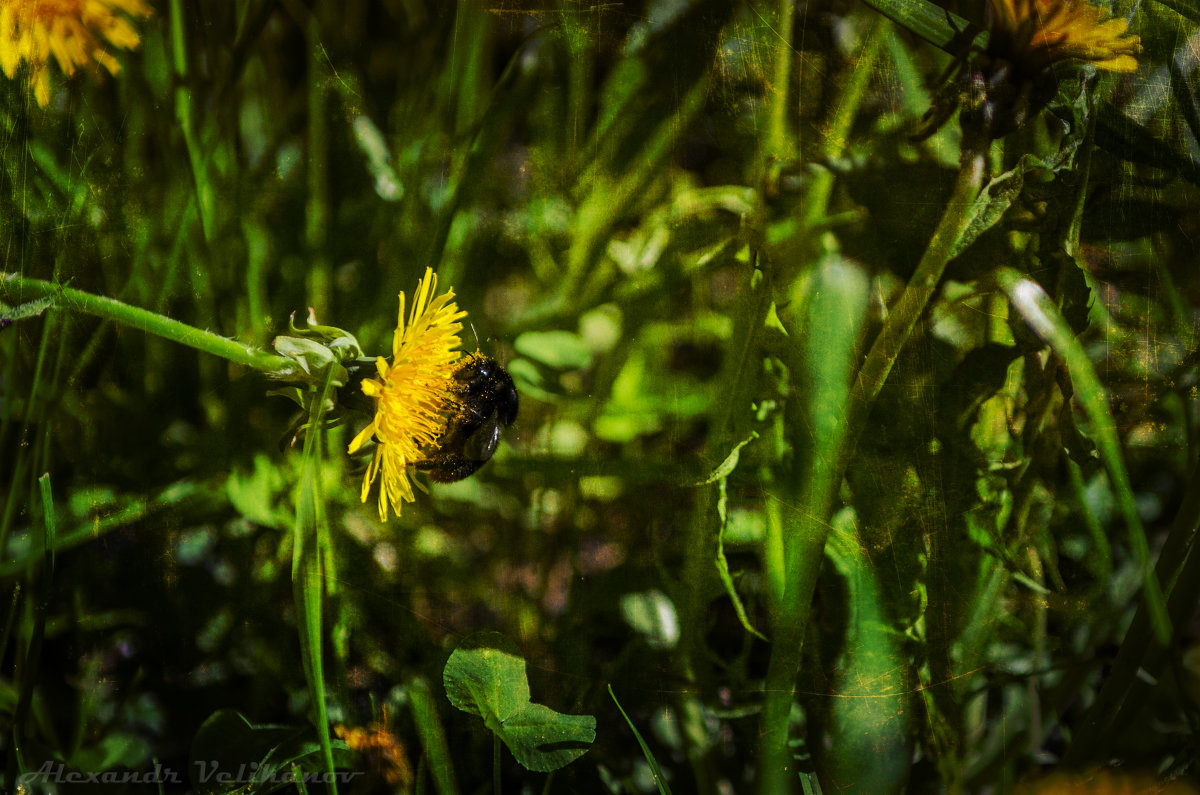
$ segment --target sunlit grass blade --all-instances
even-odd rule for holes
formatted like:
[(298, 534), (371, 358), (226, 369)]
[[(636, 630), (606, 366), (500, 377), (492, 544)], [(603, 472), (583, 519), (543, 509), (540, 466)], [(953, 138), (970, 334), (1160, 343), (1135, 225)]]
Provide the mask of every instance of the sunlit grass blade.
[(765, 698), (760, 739), (761, 770), (759, 788), (764, 795), (789, 791), (796, 776), (788, 736), (796, 677), (800, 667), (808, 614), (823, 556), (829, 523), (843, 472), (839, 453), (847, 435), (852, 384), (867, 307), (870, 283), (861, 268), (832, 256), (811, 275), (793, 334), (796, 341), (790, 365), (798, 380), (799, 408), (789, 419), (788, 432), (800, 463), (787, 487), (785, 503), (795, 507), (782, 524), (783, 538), (767, 538), (764, 555), (773, 623), (770, 633), (773, 640), (765, 684)]
[(408, 683), (407, 692), (418, 736), (425, 758), (428, 762), (437, 792), (441, 795), (457, 795), (458, 791), (455, 777), (453, 760), (450, 754), (444, 728), (438, 716), (437, 708), (429, 685), (424, 678), (415, 678)]
[[(328, 371), (320, 395), (310, 403), (309, 425), (300, 462), (299, 479), (296, 490), (296, 517), (293, 535), (293, 587), (298, 616), (298, 624), (304, 668), (313, 704), (314, 716), (326, 767), (330, 774), (334, 774), (334, 761), (329, 726), (327, 697), (324, 676), (322, 617), (326, 593), (325, 578), (327, 566), (323, 560), (328, 549), (321, 539), (328, 534), (328, 521), (324, 508), (320, 479), (324, 432), (322, 425), (326, 400), (331, 387), (332, 371)], [(330, 790), (337, 795), (335, 779)]]
[(1131, 547), (1143, 574), (1143, 595), (1155, 634), (1160, 642), (1166, 643), (1171, 633), (1171, 623), (1166, 610), (1162, 589), (1150, 560), (1148, 544), (1123, 456), (1113, 417), (1109, 408), (1106, 393), (1083, 346), (1050, 298), (1040, 286), (1014, 269), (1005, 267), (998, 270), (996, 277), (1015, 309), (1034, 330), (1062, 359), (1070, 375), (1076, 394), (1089, 418), (1099, 455), (1108, 473), (1119, 508), (1128, 528)]
[(619, 702), (610, 683), (607, 687), (610, 696), (631, 730), (649, 766), (660, 795), (672, 795), (672, 792), (664, 777), (656, 759), (640, 733)]
[(913, 711), (908, 662), (898, 634), (892, 627), (886, 600), (868, 550), (862, 546), (850, 512), (842, 510), (834, 520), (828, 543), (829, 556), (846, 582), (850, 614), (836, 692), (832, 695), (826, 730), (830, 741), (812, 744), (826, 761), (823, 767), (835, 790), (882, 793), (901, 792), (908, 777), (912, 754), (908, 737)]
[(52, 575), (54, 570), (57, 556), (56, 550), (57, 544), (57, 533), (50, 479), (49, 474), (43, 474), (38, 480), (42, 504), (43, 518), (45, 529), (44, 546), (48, 571)]
[[(173, 65), (177, 83), (175, 89), (175, 115), (183, 136), (193, 178), (193, 185), (204, 237), (211, 242), (215, 232), (216, 192), (208, 176), (208, 155), (202, 145), (196, 129), (192, 93), (190, 86), (187, 41), (187, 32), (184, 25), (185, 4), (180, 0), (171, 0), (169, 16)], [(192, 275), (207, 279), (207, 273), (201, 268)]]
[(16, 671), (17, 698), (12, 721), (12, 737), (16, 764), (21, 773), (25, 772), (23, 755), (25, 726), (29, 716), (35, 688), (38, 683), (39, 666), (47, 619), (47, 612), (53, 590), (56, 556), (54, 549), (56, 534), (56, 523), (53, 505), (53, 499), (49, 474), (43, 474), (38, 480), (43, 516), (44, 540), (44, 567), (37, 582), (32, 607), (32, 625), (29, 629), (23, 659), (18, 648)]
[(1173, 10), (1185, 17), (1194, 22), (1200, 22), (1200, 4), (1193, 0), (1156, 0), (1154, 1)]
[(956, 55), (964, 51), (972, 44), (982, 44), (986, 34), (973, 26), (966, 20), (926, 0), (865, 0), (868, 4), (897, 23), (949, 53)]

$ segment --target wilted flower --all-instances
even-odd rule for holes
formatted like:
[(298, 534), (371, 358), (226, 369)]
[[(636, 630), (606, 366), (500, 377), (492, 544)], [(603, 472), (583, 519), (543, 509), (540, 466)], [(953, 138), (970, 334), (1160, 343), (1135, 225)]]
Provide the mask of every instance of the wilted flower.
[(382, 356), (376, 359), (377, 379), (363, 379), (361, 391), (375, 401), (375, 417), (349, 445), (349, 452), (354, 453), (373, 437), (378, 444), (364, 479), (361, 496), (365, 503), (375, 478), (381, 479), (378, 503), (380, 518), (387, 521), (389, 503), (398, 516), (403, 503), (414, 500), (410, 478), (410, 466), (423, 457), (420, 451), (433, 445), (444, 430), (450, 403), (454, 365), (460, 356), (458, 335), (465, 312), (457, 310), (452, 289), (435, 297), (437, 278), (428, 268), (424, 277), (419, 281), (407, 323), (405, 319), (405, 294), (400, 294), (398, 323), (393, 339), (393, 355), (390, 365)]
[(48, 105), (50, 97), (49, 61), (52, 55), (66, 76), (72, 76), (76, 69), (97, 64), (115, 75), (120, 71), (120, 65), (107, 48), (133, 49), (140, 44), (140, 36), (128, 17), (148, 17), (152, 10), (141, 0), (1, 0), (0, 5), (0, 67), (8, 78), (15, 78), (23, 61), (28, 82), (40, 107)]

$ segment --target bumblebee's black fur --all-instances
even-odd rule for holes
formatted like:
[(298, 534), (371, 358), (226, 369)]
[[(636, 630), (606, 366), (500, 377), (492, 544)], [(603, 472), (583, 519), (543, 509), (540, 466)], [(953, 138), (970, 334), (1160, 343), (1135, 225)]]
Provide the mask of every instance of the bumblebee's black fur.
[(518, 394), (511, 376), (492, 358), (479, 353), (466, 356), (456, 367), (452, 380), (454, 412), (449, 419), (445, 430), (432, 447), (425, 451), (426, 459), (416, 462), (416, 469), (427, 472), (432, 481), (444, 483), (454, 482), (470, 476), (491, 459), (499, 443), (503, 430), (515, 421), (518, 413)]

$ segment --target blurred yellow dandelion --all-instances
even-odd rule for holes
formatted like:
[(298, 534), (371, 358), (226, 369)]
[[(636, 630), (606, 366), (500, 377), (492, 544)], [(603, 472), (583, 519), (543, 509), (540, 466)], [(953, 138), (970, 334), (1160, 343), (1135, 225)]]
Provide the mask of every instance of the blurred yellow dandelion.
[(1128, 32), (1126, 19), (1110, 16), (1107, 11), (1085, 0), (988, 0), (988, 26), (993, 39), (988, 51), (1002, 53), (1027, 72), (1034, 72), (1056, 62), (1071, 60), (1089, 62), (1102, 69), (1118, 72), (1132, 72), (1137, 70), (1137, 56), (1141, 51), (1140, 37)]
[(66, 76), (72, 76), (77, 68), (96, 64), (116, 75), (121, 66), (107, 48), (134, 49), (140, 44), (140, 36), (128, 17), (148, 17), (152, 9), (142, 0), (0, 0), (0, 68), (8, 78), (15, 78), (23, 62), (29, 85), (39, 105), (45, 108), (50, 98), (49, 62), (52, 56)]
[(413, 773), (403, 744), (391, 733), (385, 729), (382, 721), (367, 728), (349, 727), (341, 724), (335, 725), (335, 734), (345, 742), (349, 749), (364, 756), (371, 766), (371, 772), (399, 791), (406, 792), (412, 787)]
[(986, 0), (988, 42), (984, 50), (972, 50), (958, 61), (954, 76), (939, 92), (914, 137), (919, 141), (930, 136), (958, 109), (963, 130), (990, 140), (1006, 136), (1048, 105), (1057, 90), (1056, 65), (1082, 61), (1111, 72), (1136, 72), (1141, 48), (1140, 36), (1129, 33), (1126, 19), (1111, 16), (1106, 9), (1085, 0)]
[(460, 356), (458, 335), (465, 312), (457, 309), (452, 288), (434, 298), (438, 280), (429, 268), (417, 285), (407, 324), (405, 320), (405, 294), (399, 294), (398, 324), (393, 337), (393, 356), (390, 364), (381, 356), (375, 361), (379, 379), (365, 379), (362, 384), (363, 393), (375, 400), (375, 417), (349, 445), (349, 452), (354, 453), (373, 437), (377, 446), (362, 485), (361, 498), (365, 503), (375, 478), (381, 478), (378, 506), (381, 520), (387, 520), (389, 502), (395, 514), (400, 515), (402, 503), (414, 500), (409, 468), (422, 457), (420, 450), (433, 445), (444, 429), (454, 364)]

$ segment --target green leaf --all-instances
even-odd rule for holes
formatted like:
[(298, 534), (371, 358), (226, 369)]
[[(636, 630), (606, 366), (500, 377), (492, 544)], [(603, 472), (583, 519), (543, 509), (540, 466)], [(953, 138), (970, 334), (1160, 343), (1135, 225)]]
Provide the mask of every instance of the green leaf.
[(847, 508), (834, 517), (826, 551), (846, 583), (850, 616), (834, 698), (829, 698), (828, 741), (817, 745), (826, 760), (826, 773), (839, 791), (883, 793), (903, 791), (913, 755), (908, 736), (914, 708), (908, 662), (892, 624), (876, 570), (854, 526), (853, 512)]
[(701, 486), (717, 483), (719, 492), (717, 507), (720, 526), (718, 532), (718, 544), (715, 561), (719, 576), (726, 591), (731, 600), (740, 622), (746, 631), (763, 640), (768, 639), (752, 626), (744, 606), (736, 590), (724, 550), (725, 532), (728, 521), (728, 511), (727, 480), (739, 463), (741, 449), (750, 442), (758, 438), (757, 432), (752, 432), (749, 436), (734, 446), (730, 453), (712, 472), (708, 478), (696, 485)]
[(705, 480), (695, 485), (702, 486), (725, 480), (737, 467), (740, 457), (740, 452), (743, 447), (759, 437), (756, 432), (752, 432), (747, 438), (738, 443), (721, 463), (711, 473)]
[(578, 334), (562, 330), (543, 331), (532, 331), (521, 334), (513, 343), (517, 352), (552, 369), (563, 370), (581, 369), (590, 366), (592, 358), (591, 351)]
[(680, 631), (677, 613), (673, 604), (667, 596), (656, 588), (645, 592), (623, 594), (620, 600), (621, 613), (627, 623), (644, 638), (651, 648), (661, 650), (673, 648), (678, 642)]
[(1021, 160), (1017, 167), (996, 177), (986, 184), (970, 210), (968, 223), (950, 250), (950, 258), (956, 257), (981, 235), (997, 223), (1019, 195), (1024, 184), (1024, 177), (1028, 167), (1027, 163), (1030, 158), (1027, 154)]
[(253, 473), (247, 475), (235, 470), (229, 477), (225, 485), (229, 501), (240, 514), (249, 520), (268, 527), (284, 528), (289, 519), (287, 510), (280, 506), (280, 498), (285, 486), (284, 476), (267, 455), (260, 454), (255, 456)]
[(963, 231), (950, 250), (950, 259), (959, 255), (982, 234), (999, 222), (1012, 203), (1019, 197), (1024, 186), (1025, 176), (1036, 169), (1048, 169), (1055, 172), (1069, 164), (1078, 144), (1078, 136), (1051, 157), (1043, 160), (1028, 154), (1022, 156), (1014, 168), (995, 177), (984, 186), (969, 211), (969, 219)]
[(1200, 4), (1193, 0), (1156, 0), (1161, 4), (1173, 10), (1194, 22), (1200, 22)]
[(336, 358), (329, 348), (317, 342), (298, 337), (280, 336), (275, 338), (273, 345), (278, 353), (299, 363), (305, 373), (312, 375), (319, 372), (324, 368), (336, 361)]
[(497, 633), (483, 632), (468, 638), (451, 655), (442, 674), (447, 698), (458, 709), (481, 717), (489, 729), (505, 743), (518, 761), (527, 769), (539, 772), (548, 772), (559, 769), (584, 754), (595, 738), (595, 717), (588, 715), (566, 715), (539, 704), (531, 703), (525, 663), (511, 640)]
[(971, 43), (981, 44), (986, 34), (977, 28), (972, 27), (968, 21), (926, 0), (865, 0), (868, 4), (897, 23), (942, 49), (955, 55), (966, 50)]
[(0, 330), (15, 321), (37, 316), (53, 305), (54, 301), (53, 297), (44, 297), (12, 306), (9, 306), (0, 301)]
[(107, 771), (122, 767), (127, 768), (135, 768), (146, 763), (151, 757), (153, 752), (148, 741), (140, 736), (125, 732), (114, 732), (103, 737), (96, 745), (84, 747), (70, 757), (69, 766), (82, 771)]

